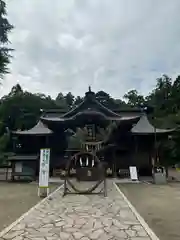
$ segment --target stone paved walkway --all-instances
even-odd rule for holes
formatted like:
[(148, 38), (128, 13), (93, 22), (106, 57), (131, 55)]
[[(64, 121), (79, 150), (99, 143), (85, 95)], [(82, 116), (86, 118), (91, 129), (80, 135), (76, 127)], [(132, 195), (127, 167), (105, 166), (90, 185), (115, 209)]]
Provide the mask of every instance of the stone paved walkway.
[(67, 240), (97, 240), (95, 239), (102, 240), (122, 240), (126, 239), (133, 240), (151, 240), (127, 204), (111, 182), (108, 182), (108, 196), (107, 198), (97, 195), (68, 195), (63, 198), (62, 195), (62, 189), (58, 190), (51, 199), (46, 201), (40, 205), (22, 220), (0, 239), (17, 240)]

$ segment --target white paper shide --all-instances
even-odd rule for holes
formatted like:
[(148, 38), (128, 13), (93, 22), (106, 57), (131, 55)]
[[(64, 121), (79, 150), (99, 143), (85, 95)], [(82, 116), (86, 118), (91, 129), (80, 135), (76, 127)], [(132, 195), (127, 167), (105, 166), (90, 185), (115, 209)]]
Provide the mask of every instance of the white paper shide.
[(40, 154), (40, 164), (39, 181), (39, 186), (40, 188), (43, 187), (45, 188), (46, 186), (48, 189), (49, 183), (48, 185), (49, 181), (49, 172), (50, 156), (50, 149), (41, 149)]

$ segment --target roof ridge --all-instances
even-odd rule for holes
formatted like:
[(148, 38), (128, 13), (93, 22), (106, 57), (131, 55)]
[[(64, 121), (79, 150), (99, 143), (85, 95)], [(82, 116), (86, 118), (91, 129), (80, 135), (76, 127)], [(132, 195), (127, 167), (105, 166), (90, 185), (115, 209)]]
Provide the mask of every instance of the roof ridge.
[(29, 129), (28, 129), (21, 131), (14, 131), (12, 132), (16, 134), (29, 135), (44, 135), (53, 133), (53, 131), (49, 129), (47, 125), (42, 122), (41, 119), (36, 123), (36, 125)]
[(132, 127), (131, 132), (135, 134), (149, 134), (162, 133), (166, 133), (175, 131), (174, 127), (173, 129), (163, 129), (157, 128), (151, 124), (147, 116), (147, 114), (143, 113), (140, 118), (136, 125)]

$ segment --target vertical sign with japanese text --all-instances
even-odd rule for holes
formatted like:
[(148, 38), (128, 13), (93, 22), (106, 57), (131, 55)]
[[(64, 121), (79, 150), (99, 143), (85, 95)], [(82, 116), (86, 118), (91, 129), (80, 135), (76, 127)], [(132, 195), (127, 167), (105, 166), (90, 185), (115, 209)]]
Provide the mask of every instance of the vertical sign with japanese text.
[(39, 187), (42, 188), (48, 188), (49, 184), (49, 173), (50, 157), (50, 149), (41, 149), (40, 152), (40, 162), (39, 179)]
[(136, 181), (138, 180), (137, 170), (136, 166), (130, 166), (129, 168), (130, 172), (130, 176), (131, 180)]

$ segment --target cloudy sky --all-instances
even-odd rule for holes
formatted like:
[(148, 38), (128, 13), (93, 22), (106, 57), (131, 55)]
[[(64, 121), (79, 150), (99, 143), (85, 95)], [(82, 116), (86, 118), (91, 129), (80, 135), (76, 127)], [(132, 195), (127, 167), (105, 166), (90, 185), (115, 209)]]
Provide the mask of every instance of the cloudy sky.
[(90, 84), (94, 91), (103, 90), (108, 92), (115, 97), (120, 97), (129, 90), (135, 88), (144, 94), (149, 92), (155, 84), (156, 78), (165, 73), (173, 77), (180, 73), (180, 17), (179, 13), (180, 5), (180, 0), (75, 0), (7, 0), (8, 14), (9, 21), (16, 26), (11, 35), (12, 46), (15, 50), (14, 54), (14, 58), (11, 65), (11, 74), (6, 77), (1, 88), (1, 95), (7, 93), (13, 85), (19, 82), (24, 89), (34, 92), (43, 92), (54, 97), (61, 91), (65, 93), (71, 91), (76, 95), (83, 95)]

